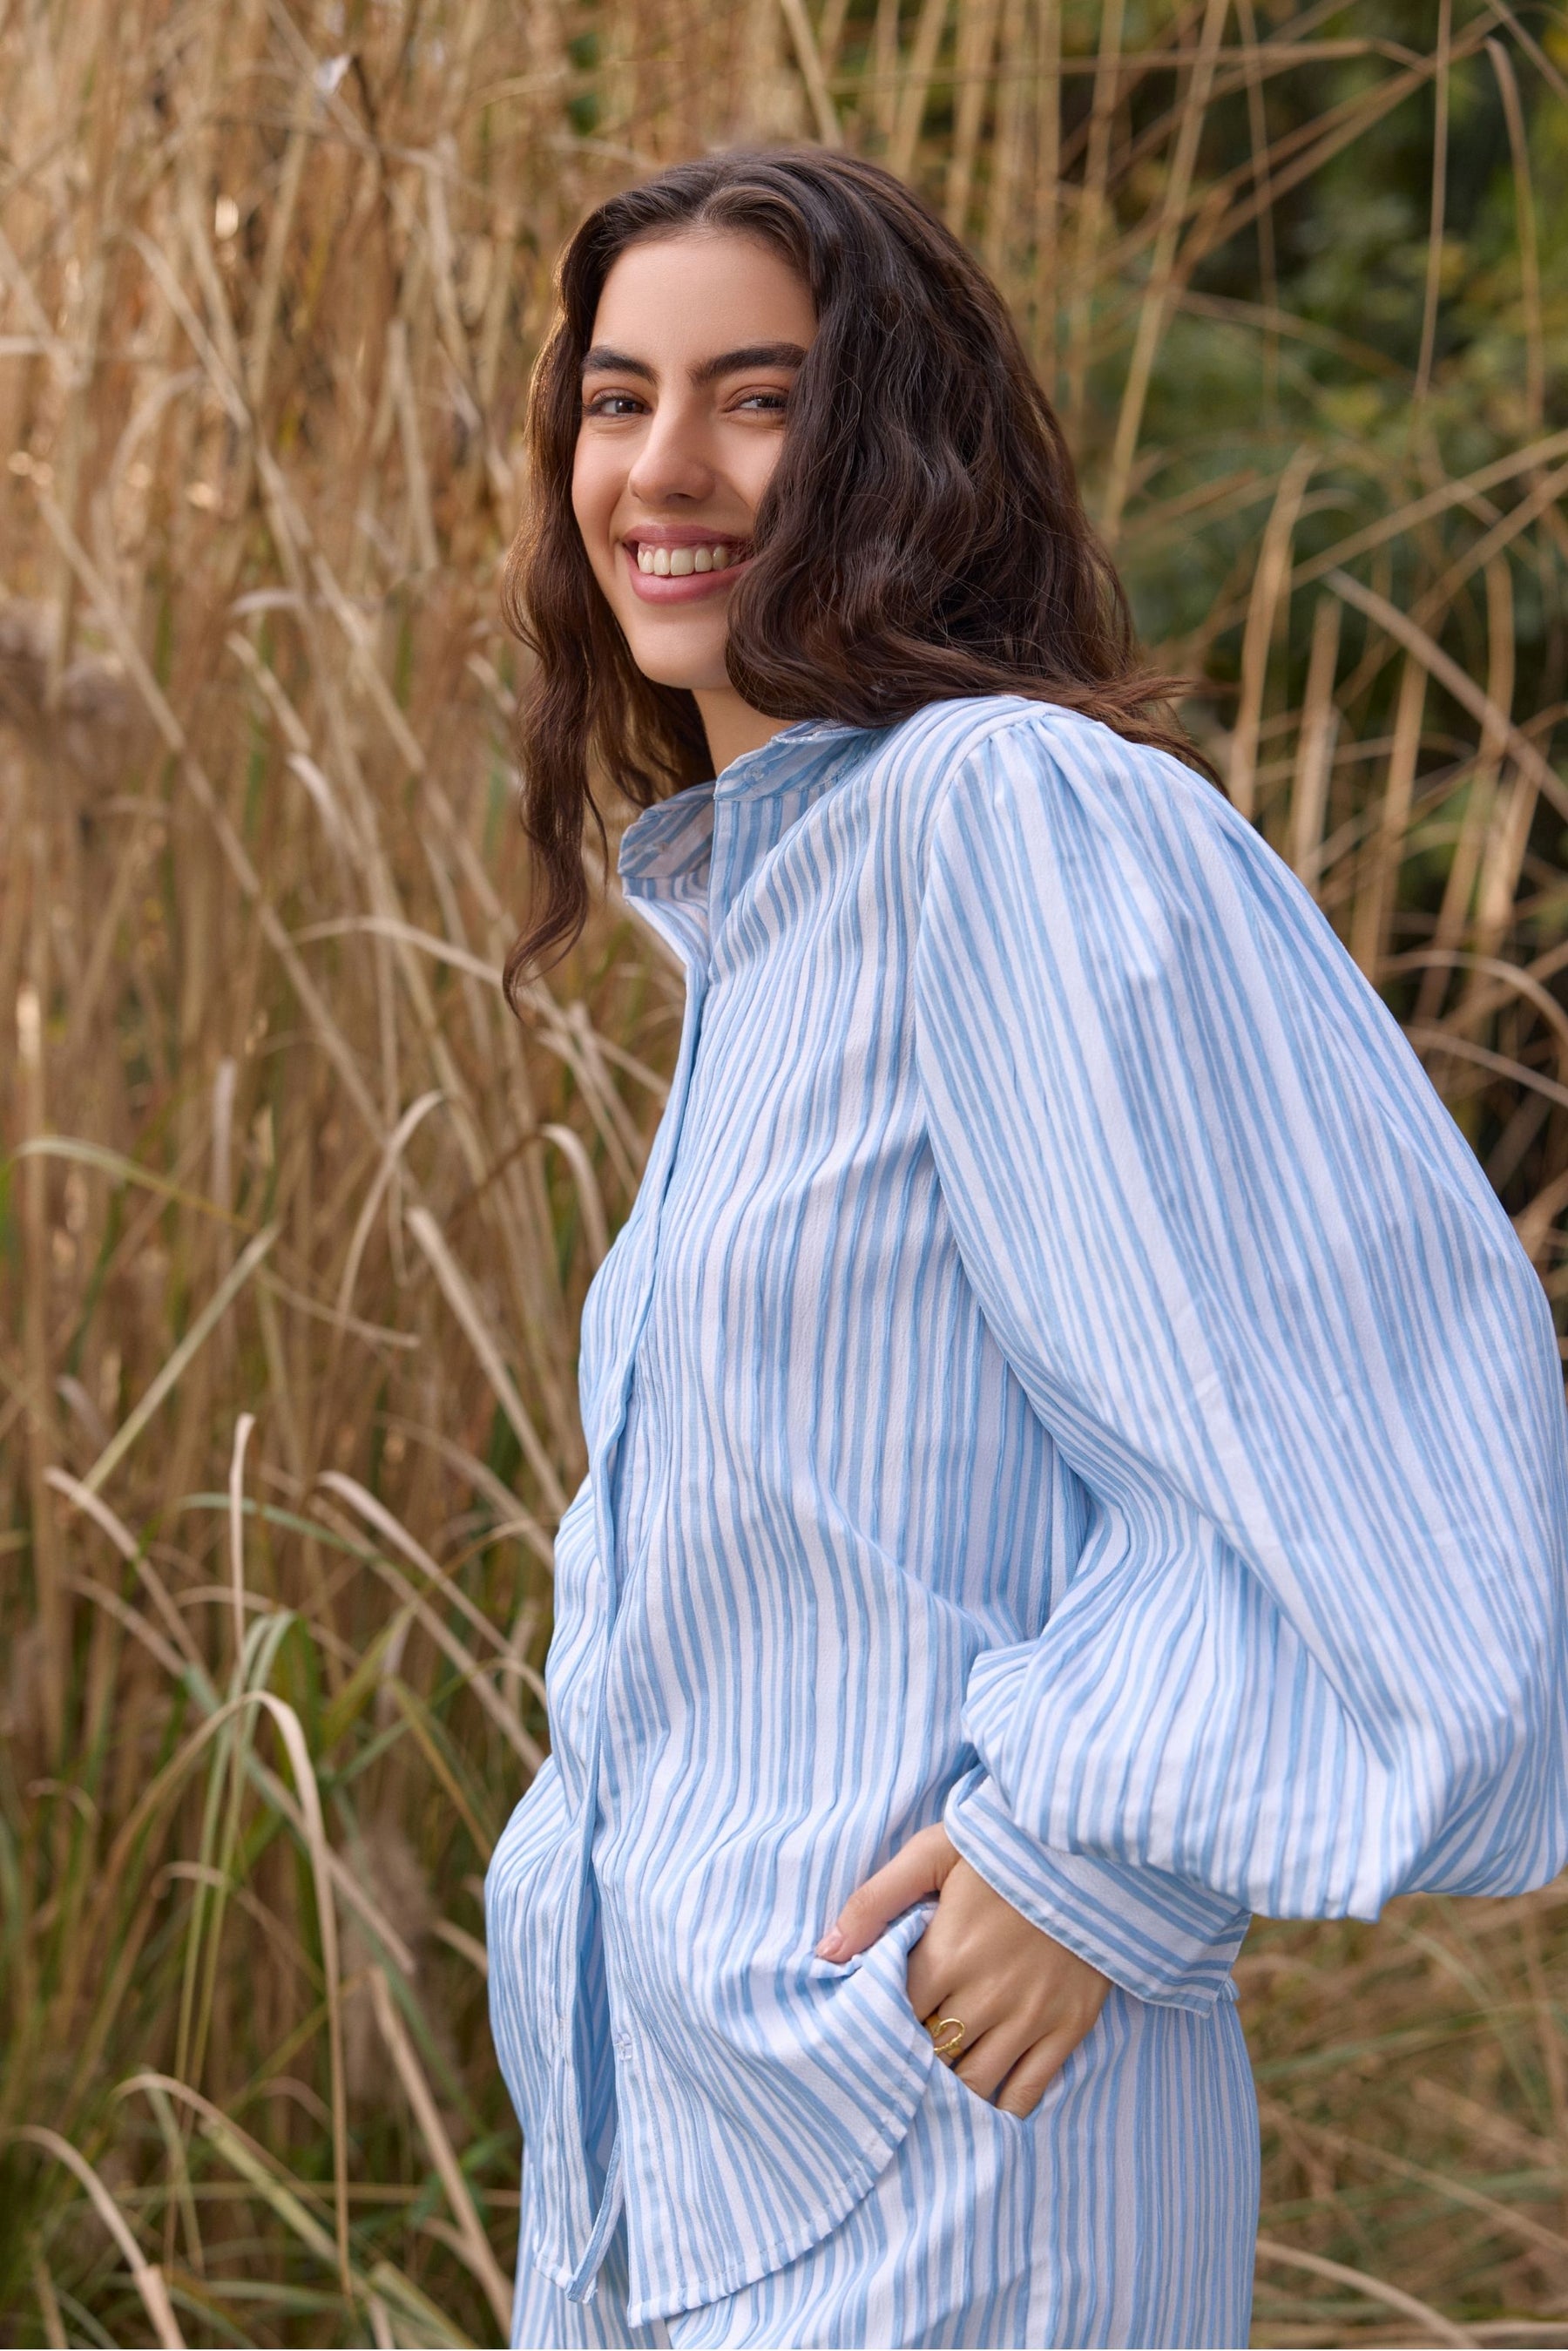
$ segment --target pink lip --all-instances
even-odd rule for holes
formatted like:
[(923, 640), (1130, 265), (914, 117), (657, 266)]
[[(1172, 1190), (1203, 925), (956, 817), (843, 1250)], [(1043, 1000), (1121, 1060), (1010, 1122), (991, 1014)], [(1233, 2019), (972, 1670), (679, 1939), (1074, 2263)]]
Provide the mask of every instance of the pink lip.
[(673, 577), (642, 573), (639, 568), (636, 556), (637, 544), (670, 547), (734, 544), (720, 534), (680, 526), (670, 526), (649, 530), (621, 543), (620, 550), (633, 590), (640, 600), (657, 604), (676, 604), (699, 600), (721, 592), (735, 580), (749, 563), (749, 557), (729, 563), (722, 571)]

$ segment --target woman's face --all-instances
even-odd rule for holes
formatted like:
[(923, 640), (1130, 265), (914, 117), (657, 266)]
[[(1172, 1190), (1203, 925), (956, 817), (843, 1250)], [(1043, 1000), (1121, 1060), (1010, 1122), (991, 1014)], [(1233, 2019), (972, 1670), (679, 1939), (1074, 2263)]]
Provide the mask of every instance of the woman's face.
[(755, 512), (781, 452), (784, 419), (795, 376), (817, 323), (808, 289), (784, 259), (766, 245), (730, 232), (701, 230), (635, 245), (620, 255), (605, 279), (583, 371), (581, 417), (572, 480), (574, 511), (596, 579), (626, 635), (633, 658), (649, 679), (698, 693), (713, 732), (708, 697), (732, 697), (724, 665), (730, 592), (749, 558)]

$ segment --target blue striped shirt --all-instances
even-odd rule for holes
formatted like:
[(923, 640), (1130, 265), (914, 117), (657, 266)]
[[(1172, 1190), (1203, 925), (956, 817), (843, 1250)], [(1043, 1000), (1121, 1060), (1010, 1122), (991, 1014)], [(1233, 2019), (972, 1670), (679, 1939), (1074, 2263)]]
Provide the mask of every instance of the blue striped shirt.
[(1568, 1460), (1559, 1359), (1544, 1297), (1480, 1171), (1394, 1022), (1297, 882), (1214, 789), (1173, 759), (1048, 705), (1002, 697), (935, 705), (890, 732), (800, 725), (633, 822), (619, 860), (628, 897), (685, 962), (688, 1001), (673, 1086), (636, 1206), (589, 1294), (580, 1369), (590, 1473), (560, 1527), (549, 1682), (553, 1754), (497, 1847), (488, 1883), (494, 2036), (529, 2147), (524, 2246), (545, 2274), (581, 2295), (624, 2211), (634, 2321), (699, 2305), (776, 2269), (836, 2228), (890, 2160), (926, 2085), (931, 2045), (904, 1997), (904, 1935), (839, 1968), (813, 1948), (853, 1886), (932, 1820), (1010, 1902), (1140, 2000), (1204, 2011), (1221, 1997), (1250, 1914), (1371, 1917), (1399, 1890), (1508, 1894), (1547, 1880), (1565, 1858), (1564, 1569)]

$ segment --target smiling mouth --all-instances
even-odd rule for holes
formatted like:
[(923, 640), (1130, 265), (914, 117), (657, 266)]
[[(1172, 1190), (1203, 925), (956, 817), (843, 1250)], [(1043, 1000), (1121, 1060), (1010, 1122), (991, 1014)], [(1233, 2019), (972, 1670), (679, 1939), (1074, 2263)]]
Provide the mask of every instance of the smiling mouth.
[(742, 543), (721, 540), (677, 546), (628, 539), (626, 543), (639, 574), (643, 577), (682, 578), (724, 571), (743, 562), (749, 550)]

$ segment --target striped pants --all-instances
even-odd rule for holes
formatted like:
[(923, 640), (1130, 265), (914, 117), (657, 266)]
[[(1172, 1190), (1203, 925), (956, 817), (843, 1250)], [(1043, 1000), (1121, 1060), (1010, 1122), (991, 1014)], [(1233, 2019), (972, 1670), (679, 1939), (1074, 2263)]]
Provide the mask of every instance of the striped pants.
[(1258, 2188), (1257, 2109), (1239, 2016), (1230, 1999), (1205, 2014), (1144, 2003), (1113, 1988), (1099, 2022), (1028, 2119), (1001, 2115), (938, 2064), (899, 2150), (866, 2197), (828, 2236), (783, 2268), (719, 2300), (639, 2327), (629, 2326), (624, 2227), (617, 2230), (592, 2302), (575, 2305), (524, 2257), (519, 2264), (512, 2343), (538, 2351), (614, 2351), (614, 2346), (1243, 2346), (1248, 2339)]

